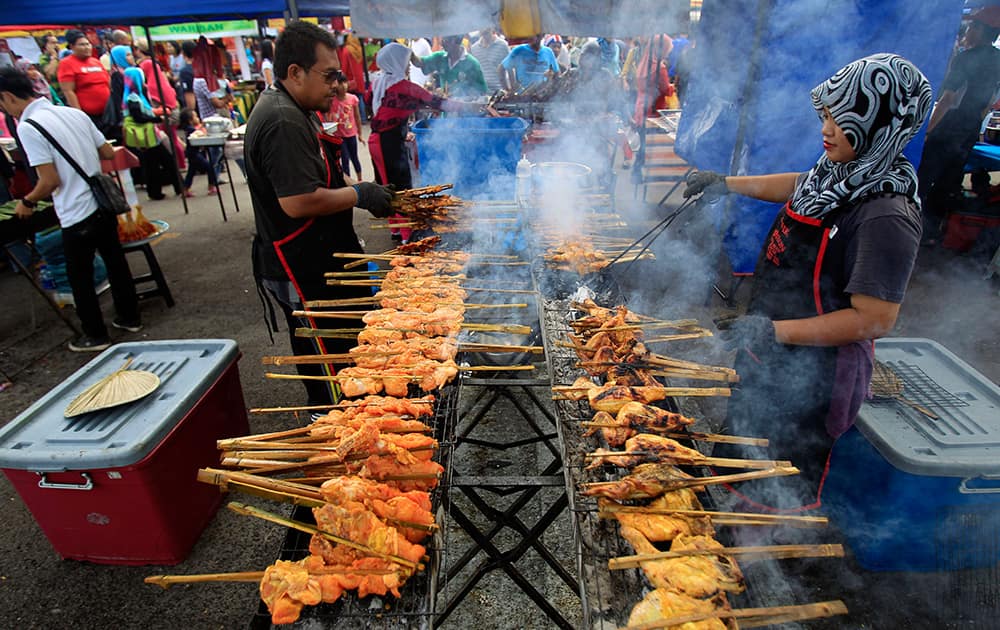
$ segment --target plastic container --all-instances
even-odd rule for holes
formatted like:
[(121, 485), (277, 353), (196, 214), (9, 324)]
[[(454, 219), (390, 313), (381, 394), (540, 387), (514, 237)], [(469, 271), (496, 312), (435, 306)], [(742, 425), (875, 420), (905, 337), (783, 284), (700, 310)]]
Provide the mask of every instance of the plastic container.
[[(57, 552), (64, 558), (111, 564), (175, 564), (184, 559), (217, 509), (222, 497), (218, 488), (196, 481), (197, 469), (219, 464), (216, 440), (249, 433), (247, 418), (236, 362), (239, 354), (234, 340), (184, 340), (118, 344), (106, 350), (0, 430), (0, 466)], [(132, 368), (152, 371), (162, 379), (159, 388), (140, 401), (67, 419), (62, 415), (68, 403), (84, 389), (121, 366), (133, 356)]]
[(420, 171), (420, 181), (423, 186), (454, 183), (454, 194), (466, 198), (485, 198), (499, 200), (515, 198), (515, 170), (522, 153), (522, 139), (528, 128), (527, 120), (516, 118), (451, 117), (427, 119), (418, 122), (411, 128), (416, 137)]
[(867, 569), (879, 571), (952, 570), (994, 565), (1000, 558), (1000, 545), (995, 544), (1000, 530), (1000, 388), (936, 342), (928, 339), (880, 339), (876, 344), (876, 358), (889, 365), (904, 382), (903, 396), (939, 416), (935, 420), (900, 402), (874, 400), (863, 405), (855, 426), (835, 443), (822, 499), (831, 520), (842, 530), (858, 562)]
[(1000, 216), (995, 216), (967, 213), (951, 212), (948, 217), (945, 235), (942, 242), (943, 247), (960, 252), (967, 252), (974, 246), (982, 230), (1000, 227)]

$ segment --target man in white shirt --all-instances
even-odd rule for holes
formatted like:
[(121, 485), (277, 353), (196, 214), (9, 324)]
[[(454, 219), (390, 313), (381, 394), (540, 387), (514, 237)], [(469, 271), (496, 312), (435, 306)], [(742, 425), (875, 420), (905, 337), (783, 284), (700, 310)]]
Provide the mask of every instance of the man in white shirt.
[(68, 107), (56, 107), (46, 99), (36, 97), (30, 79), (23, 73), (10, 67), (0, 70), (0, 109), (18, 120), (17, 134), (19, 143), (31, 166), (37, 170), (38, 182), (16, 205), (16, 214), (22, 218), (30, 217), (38, 202), (51, 196), (61, 226), (68, 278), (72, 289), (76, 310), (82, 324), (83, 336), (70, 343), (68, 349), (79, 352), (104, 350), (111, 344), (94, 287), (94, 254), (100, 252), (107, 269), (117, 316), (112, 323), (113, 327), (133, 332), (141, 330), (137, 298), (132, 277), (117, 235), (117, 219), (112, 215), (98, 211), (98, 205), (88, 183), (31, 121), (44, 128), (84, 172), (93, 175), (101, 171), (100, 158), (111, 159), (115, 152), (84, 112)]

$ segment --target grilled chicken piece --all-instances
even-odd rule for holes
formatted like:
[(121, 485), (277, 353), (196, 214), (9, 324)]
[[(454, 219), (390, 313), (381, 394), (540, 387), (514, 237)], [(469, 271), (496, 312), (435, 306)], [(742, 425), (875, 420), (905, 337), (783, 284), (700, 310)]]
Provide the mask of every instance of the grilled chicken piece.
[[(633, 469), (632, 473), (618, 480), (584, 488), (581, 493), (588, 496), (600, 496), (620, 501), (632, 499), (653, 499), (676, 489), (676, 482), (692, 479), (692, 476), (687, 474), (670, 464), (640, 464)], [(691, 488), (696, 491), (700, 491), (704, 488), (700, 486)]]
[(628, 439), (625, 443), (625, 451), (634, 454), (625, 455), (603, 449), (596, 449), (595, 454), (609, 453), (603, 456), (594, 458), (586, 468), (590, 469), (599, 467), (604, 464), (609, 464), (621, 467), (631, 467), (643, 462), (667, 462), (685, 464), (696, 463), (705, 459), (705, 455), (696, 450), (682, 446), (676, 440), (656, 435), (643, 433)]
[(599, 430), (608, 444), (613, 447), (619, 447), (642, 430), (647, 431), (668, 432), (681, 430), (695, 421), (682, 415), (638, 402), (628, 402), (620, 409), (616, 416), (603, 412), (598, 412), (591, 421), (601, 424), (617, 424), (614, 428), (607, 427), (603, 428), (594, 427), (584, 435), (589, 435)]
[[(650, 592), (633, 608), (628, 621), (629, 626), (639, 625), (660, 620), (680, 617), (697, 614), (710, 614), (721, 608), (727, 610), (729, 606), (724, 597), (719, 599), (703, 600), (665, 589), (657, 588)], [(709, 619), (700, 621), (668, 626), (667, 630), (727, 630), (726, 622), (719, 619)]]
[(387, 455), (375, 455), (364, 460), (363, 464), (357, 471), (360, 476), (364, 478), (378, 480), (405, 491), (416, 490), (430, 490), (437, 486), (440, 475), (444, 472), (444, 468), (436, 462), (429, 460), (418, 460), (407, 452), (407, 461), (400, 461), (399, 456)]
[[(318, 528), (321, 530), (366, 546), (374, 550), (404, 558), (413, 562), (419, 562), (426, 550), (422, 545), (410, 543), (393, 527), (388, 525), (361, 504), (352, 502), (344, 506), (327, 503), (321, 507), (313, 508), (313, 512)], [(399, 597), (399, 592), (394, 592), (395, 597)]]
[[(622, 529), (628, 528), (637, 531), (646, 539), (653, 542), (664, 542), (673, 540), (677, 535), (711, 535), (715, 533), (709, 517), (696, 517), (672, 514), (660, 514), (629, 512), (613, 512), (614, 518), (619, 522)], [(659, 509), (677, 509), (700, 510), (702, 506), (691, 489), (682, 489), (677, 491), (667, 493), (656, 499), (645, 507), (652, 510)], [(616, 504), (606, 499), (601, 499), (598, 504), (603, 507)]]
[(629, 387), (610, 384), (599, 387), (593, 386), (586, 393), (591, 406), (595, 410), (616, 413), (627, 403), (633, 401), (645, 403), (649, 403), (665, 399), (666, 395), (662, 387)]
[(305, 566), (297, 562), (279, 560), (266, 569), (260, 587), (261, 598), (268, 607), (274, 624), (283, 624), (292, 623), (298, 619), (304, 605), (316, 605), (322, 601), (322, 590), (318, 582), (312, 578)]
[[(731, 557), (720, 555), (706, 555), (670, 559), (664, 560), (665, 570), (663, 577), (669, 586), (675, 590), (694, 597), (710, 597), (716, 594), (719, 590), (736, 593), (743, 591), (745, 587), (744, 578), (741, 571)], [(678, 535), (671, 544), (671, 551), (691, 549), (707, 550), (724, 549), (719, 542), (709, 536), (701, 535)]]
[(623, 363), (608, 367), (606, 374), (607, 383), (615, 385), (637, 387), (641, 386), (648, 387), (661, 387), (664, 385), (658, 381), (650, 374), (648, 370), (638, 368), (628, 364)]

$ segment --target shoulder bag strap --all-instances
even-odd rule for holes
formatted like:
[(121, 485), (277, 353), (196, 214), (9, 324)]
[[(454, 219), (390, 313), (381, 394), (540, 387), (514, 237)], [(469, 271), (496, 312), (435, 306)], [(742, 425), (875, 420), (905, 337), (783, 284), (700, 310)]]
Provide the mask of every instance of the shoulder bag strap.
[(79, 165), (54, 138), (50, 133), (34, 120), (27, 118), (24, 122), (36, 128), (49, 142), (86, 181), (90, 181), (93, 176), (85, 173)]

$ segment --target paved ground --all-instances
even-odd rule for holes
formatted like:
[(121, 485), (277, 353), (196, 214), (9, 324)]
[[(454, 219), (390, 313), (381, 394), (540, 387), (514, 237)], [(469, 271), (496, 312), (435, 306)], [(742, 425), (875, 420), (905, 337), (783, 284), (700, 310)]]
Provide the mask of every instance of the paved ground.
[[(6, 478), (0, 480), (0, 519), (5, 529), (0, 545), (0, 623), (10, 628), (243, 628), (257, 607), (256, 588), (246, 584), (176, 587), (166, 592), (141, 584), (142, 576), (162, 572), (191, 573), (260, 569), (273, 559), (283, 534), (277, 528), (220, 511), (187, 560), (176, 567), (114, 567), (59, 560)], [(147, 216), (168, 221), (172, 229), (153, 246), (178, 303), (170, 310), (157, 298), (143, 304), (144, 330), (138, 334), (111, 333), (116, 341), (219, 337), (237, 339), (243, 354), (240, 370), (247, 405), (297, 404), (302, 398), (298, 384), (263, 380), (259, 356), (287, 350), (287, 342), (280, 334), (271, 346), (250, 273), (249, 250), (253, 223), (246, 186), (236, 173), (236, 189), (243, 211), (236, 214), (226, 189), (229, 221), (223, 223), (215, 198), (193, 198), (187, 215), (176, 198), (147, 204)], [(997, 321), (998, 282), (983, 280), (980, 263), (942, 251), (923, 251), (895, 335), (930, 337), (940, 341), (994, 381), (1000, 383), (1000, 338)], [(0, 311), (0, 369), (11, 384), (0, 393), (0, 422), (9, 420), (91, 358), (63, 350), (71, 334), (19, 277), (5, 271), (0, 274), (0, 292), (7, 306)], [(871, 584), (892, 582), (903, 586), (876, 600), (889, 614), (900, 597), (924, 602), (917, 610), (932, 609), (949, 591), (939, 577), (856, 574), (836, 592), (815, 593), (816, 599), (843, 597), (863, 601)], [(695, 309), (707, 315), (722, 310), (717, 299), (703, 309), (711, 274), (679, 265), (664, 275), (660, 296), (686, 295), (663, 310)], [(546, 627), (543, 616), (528, 624), (523, 613), (509, 619), (495, 603), (508, 600), (493, 578), (484, 582), (479, 601), (488, 603), (492, 614), (477, 616), (474, 599), (465, 614), (453, 617), (450, 626), (491, 628)], [(355, 222), (370, 252), (390, 248), (387, 232), (367, 229), (367, 213), (357, 212)], [(279, 430), (295, 424), (293, 418), (252, 417), (252, 431)], [(998, 586), (992, 575), (979, 574), (966, 593), (971, 598), (978, 588)], [(903, 615), (910, 627), (949, 627), (917, 615)], [(620, 206), (632, 207), (630, 188), (621, 184)], [(881, 626), (847, 621), (830, 627)], [(996, 613), (995, 600), (982, 605)], [(200, 177), (195, 190), (204, 191), (204, 180)], [(104, 297), (106, 312), (110, 315), (110, 298)]]

